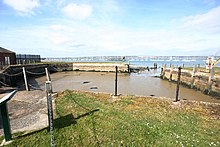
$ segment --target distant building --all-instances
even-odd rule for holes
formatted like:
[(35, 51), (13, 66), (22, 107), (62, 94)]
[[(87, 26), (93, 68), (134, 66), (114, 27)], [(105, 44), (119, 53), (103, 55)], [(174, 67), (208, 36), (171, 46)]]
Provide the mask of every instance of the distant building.
[(13, 52), (7, 49), (0, 47), (0, 66), (2, 66), (16, 64), (16, 56), (15, 52)]

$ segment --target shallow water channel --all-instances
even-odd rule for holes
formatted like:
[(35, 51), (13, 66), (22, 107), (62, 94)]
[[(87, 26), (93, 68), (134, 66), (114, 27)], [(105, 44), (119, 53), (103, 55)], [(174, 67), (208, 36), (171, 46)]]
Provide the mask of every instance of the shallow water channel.
[[(67, 89), (74, 90), (90, 91), (97, 92), (105, 92), (114, 94), (115, 77), (115, 73), (107, 72), (87, 72), (71, 71), (69, 72), (60, 72), (52, 74), (51, 75), (53, 90), (58, 92), (63, 91)], [(135, 95), (151, 96), (162, 97), (166, 97), (175, 99), (176, 91), (176, 84), (165, 80), (160, 79), (152, 76), (156, 74), (153, 70), (149, 72), (135, 73), (118, 73), (118, 94)], [(220, 103), (220, 101), (210, 96), (202, 94), (201, 92), (181, 86), (180, 85), (180, 89), (179, 98), (182, 99), (195, 100), (199, 101), (212, 102)], [(34, 86), (39, 86), (39, 88), (44, 89), (44, 84), (46, 80), (46, 76), (30, 80), (30, 84), (34, 84)]]

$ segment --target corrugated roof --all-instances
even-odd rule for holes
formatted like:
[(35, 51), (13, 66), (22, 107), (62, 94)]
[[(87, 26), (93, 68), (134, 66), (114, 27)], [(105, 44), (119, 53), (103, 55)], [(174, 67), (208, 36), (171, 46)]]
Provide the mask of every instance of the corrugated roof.
[(15, 53), (15, 52), (8, 50), (4, 48), (0, 47), (0, 53)]

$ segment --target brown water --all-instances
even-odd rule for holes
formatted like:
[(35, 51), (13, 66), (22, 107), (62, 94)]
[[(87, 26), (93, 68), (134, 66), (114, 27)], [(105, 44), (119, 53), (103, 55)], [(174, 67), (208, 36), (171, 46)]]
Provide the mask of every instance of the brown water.
[[(58, 72), (60, 73), (55, 73), (51, 75), (53, 87), (53, 91), (63, 91), (67, 89), (74, 90), (92, 91), (97, 92), (105, 92), (114, 94), (115, 73), (102, 72)], [(155, 73), (148, 72), (143, 73), (130, 73), (132, 74), (124, 73), (119, 73), (118, 78), (118, 94), (135, 95), (139, 95), (148, 96), (153, 95), (159, 97), (166, 97), (175, 99), (176, 89), (176, 84), (157, 78), (151, 76)], [(212, 102), (220, 103), (220, 101), (210, 96), (202, 94), (201, 92), (181, 86), (180, 85), (180, 89), (179, 98), (182, 99), (195, 100), (199, 101)], [(32, 80), (32, 84), (37, 84), (40, 88), (44, 89), (44, 83), (47, 77), (42, 77)]]

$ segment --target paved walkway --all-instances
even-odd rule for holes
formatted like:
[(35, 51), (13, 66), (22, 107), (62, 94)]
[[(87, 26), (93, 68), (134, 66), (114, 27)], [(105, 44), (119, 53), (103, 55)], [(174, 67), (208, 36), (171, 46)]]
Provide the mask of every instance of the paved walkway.
[[(45, 127), (48, 125), (47, 114), (47, 102), (46, 95), (45, 91), (35, 90), (33, 91), (18, 91), (14, 97), (8, 102), (8, 108), (10, 121), (12, 133), (23, 131), (27, 131), (40, 129)], [(0, 135), (3, 135), (3, 128), (1, 127), (0, 131)], [(1, 98), (5, 95), (1, 93), (0, 98)]]

